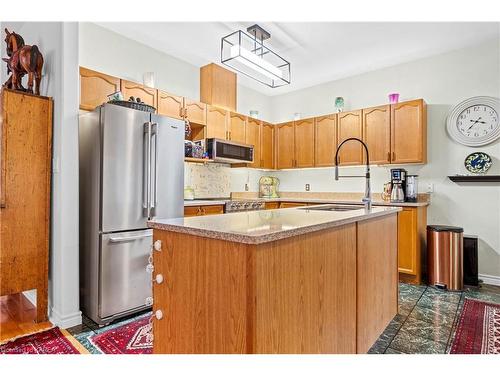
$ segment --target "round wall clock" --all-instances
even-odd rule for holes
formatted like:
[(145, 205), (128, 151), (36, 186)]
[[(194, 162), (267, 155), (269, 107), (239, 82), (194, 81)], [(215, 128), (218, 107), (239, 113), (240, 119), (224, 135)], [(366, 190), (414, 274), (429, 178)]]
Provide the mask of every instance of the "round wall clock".
[(500, 98), (485, 96), (477, 96), (465, 100), (454, 107), (448, 116), (447, 121), (447, 130), (450, 137), (457, 142), (467, 146), (477, 147), (486, 145), (500, 138), (500, 123), (499, 119), (500, 109)]

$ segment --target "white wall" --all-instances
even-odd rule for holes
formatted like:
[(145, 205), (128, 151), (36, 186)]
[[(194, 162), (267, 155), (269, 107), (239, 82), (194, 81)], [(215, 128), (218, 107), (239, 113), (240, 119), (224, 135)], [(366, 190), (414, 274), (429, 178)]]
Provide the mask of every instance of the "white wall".
[[(37, 44), (44, 57), (44, 67), (40, 94), (54, 98), (52, 198), (49, 285), (49, 320), (62, 327), (69, 327), (81, 323), (81, 313), (79, 309), (79, 302), (78, 191), (78, 106), (79, 100), (78, 83), (78, 25), (74, 23), (48, 22), (3, 22), (1, 31), (5, 27), (22, 35), (27, 44)], [(1, 81), (5, 82), (5, 70), (3, 65), (1, 71)]]
[[(98, 71), (137, 82), (143, 82), (143, 72), (155, 72), (155, 86), (173, 94), (187, 97), (199, 101), (199, 67), (193, 65), (145, 45), (122, 36), (114, 32), (92, 23), (79, 23), (79, 65)], [(237, 93), (237, 111), (244, 114), (248, 114), (250, 110), (258, 110), (261, 118), (267, 120), (271, 119), (271, 108), (268, 98), (264, 95), (238, 84)]]
[[(475, 46), (420, 60), (316, 86), (271, 98), (274, 122), (289, 121), (297, 111), (301, 113), (303, 118), (334, 112), (333, 101), (336, 96), (344, 96), (347, 110), (379, 105), (387, 102), (387, 94), (393, 91), (399, 92), (403, 100), (415, 98), (424, 98), (428, 104), (428, 163), (423, 166), (405, 166), (410, 172), (420, 175), (420, 192), (425, 190), (428, 183), (434, 184), (434, 191), (428, 213), (428, 222), (463, 226), (466, 233), (479, 235), (479, 270), (481, 274), (494, 276), (500, 278), (500, 188), (498, 184), (468, 184), (458, 185), (450, 181), (446, 176), (458, 173), (467, 173), (462, 163), (467, 155), (476, 150), (484, 151), (494, 158), (490, 174), (500, 174), (500, 142), (476, 149), (454, 143), (447, 135), (445, 129), (445, 119), (450, 109), (459, 102), (472, 96), (485, 95), (500, 97), (500, 39), (495, 39)], [(311, 183), (311, 191), (364, 191), (364, 181), (348, 179), (334, 182), (332, 168), (295, 171), (281, 171), (274, 174), (281, 179), (281, 191), (304, 191), (304, 183)], [(381, 193), (383, 183), (389, 180), (389, 167), (373, 167), (372, 172), (372, 190)], [(343, 168), (345, 173), (358, 174), (363, 168)]]

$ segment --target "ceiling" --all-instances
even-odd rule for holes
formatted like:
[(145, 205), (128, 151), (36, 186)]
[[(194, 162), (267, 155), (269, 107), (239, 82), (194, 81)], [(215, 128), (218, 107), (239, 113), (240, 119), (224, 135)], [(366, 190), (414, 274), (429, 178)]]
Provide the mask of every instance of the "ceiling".
[[(272, 89), (242, 75), (237, 76), (239, 83), (270, 96), (282, 94), (326, 82), (418, 59), (475, 44), (491, 38), (499, 36), (500, 23), (467, 23), (463, 22), (443, 23), (416, 22), (400, 23), (381, 22), (333, 23), (320, 22), (314, 23), (285, 23), (259, 22), (259, 25), (271, 33), (271, 38), (267, 43), (273, 50), (291, 63), (291, 84), (280, 88)], [(224, 22), (116, 22), (114, 23), (97, 23), (101, 26), (197, 66), (202, 66), (210, 62), (220, 62), (220, 50), (221, 38), (238, 29), (244, 30), (254, 23)]]

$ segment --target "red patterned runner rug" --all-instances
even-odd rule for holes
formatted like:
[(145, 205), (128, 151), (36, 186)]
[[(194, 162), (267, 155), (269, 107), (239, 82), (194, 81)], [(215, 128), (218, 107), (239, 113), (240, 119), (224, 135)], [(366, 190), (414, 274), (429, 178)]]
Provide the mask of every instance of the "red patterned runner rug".
[(452, 354), (500, 354), (500, 305), (471, 299), (465, 299), (464, 307), (460, 316), (456, 334), (450, 352)]
[(65, 330), (55, 327), (44, 331), (22, 337), (16, 339), (0, 346), (0, 354), (88, 354), (88, 351), (74, 338)]
[(152, 326), (151, 317), (147, 316), (122, 326), (117, 327), (91, 337), (89, 339), (100, 351), (106, 354), (151, 354), (153, 345), (152, 340)]

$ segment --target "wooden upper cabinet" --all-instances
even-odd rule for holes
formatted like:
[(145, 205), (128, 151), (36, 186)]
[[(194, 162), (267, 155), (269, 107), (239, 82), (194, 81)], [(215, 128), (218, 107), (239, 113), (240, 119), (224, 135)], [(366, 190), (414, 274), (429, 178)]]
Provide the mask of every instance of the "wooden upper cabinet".
[(245, 143), (246, 141), (246, 126), (247, 120), (246, 116), (233, 112), (229, 112), (228, 130), (229, 140), (236, 142)]
[(184, 110), (186, 118), (192, 123), (200, 125), (206, 125), (207, 121), (206, 114), (207, 108), (207, 104), (199, 102), (190, 100), (184, 97)]
[(336, 144), (337, 136), (337, 118), (335, 114), (315, 118), (315, 166), (319, 167), (330, 166), (334, 165), (334, 160), (337, 143)]
[(275, 126), (268, 123), (262, 122), (261, 129), (261, 163), (260, 168), (273, 169), (275, 168), (274, 157), (274, 138)]
[(179, 119), (182, 119), (184, 116), (183, 110), (184, 106), (184, 101), (183, 97), (178, 96), (170, 94), (164, 91), (158, 90), (158, 99), (157, 112), (158, 114), (167, 116)]
[(311, 119), (306, 119), (295, 121), (294, 128), (295, 126), (295, 167), (301, 168), (302, 167), (314, 167), (314, 118), (309, 118)]
[(398, 103), (391, 105), (391, 163), (399, 164), (406, 163), (425, 163), (427, 160), (427, 122), (426, 103), (421, 99)]
[(140, 98), (142, 102), (156, 108), (157, 106), (157, 90), (153, 88), (150, 88), (134, 82), (123, 80), (121, 80), (121, 90), (124, 96), (124, 100), (128, 100), (132, 95), (135, 99)]
[(276, 126), (277, 136), (277, 153), (276, 151), (277, 167), (278, 169), (291, 168), (295, 167), (295, 138), (294, 125), (293, 121), (291, 122), (284, 123)]
[[(385, 105), (376, 107), (364, 109), (362, 110), (363, 124), (363, 139), (369, 149), (370, 164), (385, 164), (390, 163), (390, 141), (391, 137), (390, 132), (391, 125), (390, 120), (390, 105)], [(363, 154), (363, 161), (365, 162), (366, 158)]]
[(223, 109), (214, 106), (208, 105), (207, 108), (207, 138), (228, 139), (227, 128), (227, 111)]
[(214, 63), (212, 63), (200, 68), (200, 100), (205, 103), (227, 109), (231, 111), (236, 111), (237, 97), (237, 74)]
[(253, 118), (248, 118), (247, 122), (246, 133), (246, 143), (254, 146), (254, 162), (247, 166), (256, 168), (260, 167), (261, 153), (261, 121)]
[(120, 79), (85, 68), (80, 67), (80, 109), (91, 111), (97, 107), (108, 101), (108, 95), (120, 90)]
[[(356, 138), (362, 139), (362, 121), (361, 110), (355, 110), (357, 111), (344, 112), (338, 113), (338, 124), (337, 129), (338, 145), (347, 138), (355, 137)], [(350, 141), (343, 145), (341, 150), (339, 153), (339, 165), (358, 165), (362, 163), (363, 159), (363, 149), (361, 143), (354, 141)]]

